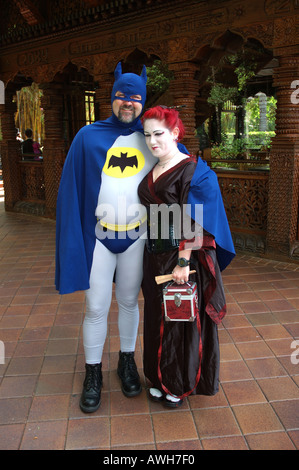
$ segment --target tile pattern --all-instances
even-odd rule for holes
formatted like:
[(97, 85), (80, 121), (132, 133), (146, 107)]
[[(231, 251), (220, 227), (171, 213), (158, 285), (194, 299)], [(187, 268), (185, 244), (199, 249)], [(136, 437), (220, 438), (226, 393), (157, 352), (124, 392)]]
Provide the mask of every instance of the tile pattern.
[[(60, 297), (53, 287), (54, 271), (55, 225), (53, 221), (20, 214), (5, 213), (0, 201), (0, 339), (5, 347), (5, 363), (0, 365), (0, 449), (69, 449), (177, 450), (260, 449), (294, 450), (299, 448), (299, 265), (252, 257), (239, 254), (223, 275), (227, 299), (228, 313), (219, 329), (221, 352), (221, 381), (219, 393), (215, 397), (191, 396), (178, 410), (168, 410), (148, 400), (145, 389), (138, 398), (126, 399), (121, 392), (116, 372), (119, 343), (117, 332), (117, 309), (115, 300), (112, 301), (109, 319), (109, 333), (105, 347), (103, 361), (104, 384), (101, 407), (95, 414), (83, 415), (78, 406), (84, 374), (84, 359), (82, 343), (82, 321), (84, 313), (84, 294), (80, 292)], [(145, 381), (142, 370), (142, 313), (135, 355), (144, 387)], [(143, 299), (140, 293), (140, 308), (142, 312)]]

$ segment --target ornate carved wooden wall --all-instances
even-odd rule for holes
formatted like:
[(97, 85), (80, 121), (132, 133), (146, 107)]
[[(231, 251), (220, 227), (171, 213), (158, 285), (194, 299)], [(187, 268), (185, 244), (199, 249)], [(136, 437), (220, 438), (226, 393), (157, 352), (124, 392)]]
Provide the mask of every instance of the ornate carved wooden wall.
[[(267, 225), (266, 232), (267, 250), (299, 257), (296, 245), (299, 200), (298, 189), (299, 158), (298, 149), (298, 103), (291, 103), (291, 83), (299, 78), (298, 62), (299, 0), (264, 0), (194, 1), (129, 0), (123, 1), (85, 1), (81, 0), (60, 2), (43, 2), (36, 0), (29, 16), (25, 18), (25, 10), (17, 12), (12, 8), (13, 22), (19, 26), (1, 37), (0, 79), (5, 82), (7, 89), (5, 105), (0, 105), (3, 131), (2, 156), (6, 193), (6, 208), (11, 210), (20, 195), (13, 185), (17, 164), (11, 156), (15, 149), (13, 121), (14, 104), (10, 102), (14, 91), (19, 86), (18, 77), (39, 83), (44, 91), (43, 105), (46, 119), (46, 133), (44, 166), (47, 216), (55, 217), (55, 205), (61, 171), (67, 148), (62, 129), (63, 85), (58, 78), (71, 62), (79, 70), (85, 69), (98, 84), (96, 100), (99, 105), (101, 120), (111, 114), (110, 95), (115, 65), (121, 60), (125, 62), (134, 57), (137, 62), (149, 64), (155, 58), (160, 58), (173, 70), (175, 78), (170, 87), (170, 98), (174, 104), (184, 104), (182, 115), (187, 131), (185, 143), (190, 151), (196, 153), (199, 145), (194, 133), (201, 101), (200, 95), (211, 64), (217, 64), (223, 55), (236, 52), (248, 41), (257, 41), (273, 56), (278, 58), (279, 66), (275, 71), (274, 80), (278, 100), (277, 133), (271, 155)], [(26, 0), (12, 4), (27, 4)]]
[(233, 235), (235, 247), (243, 251), (250, 251), (256, 253), (265, 253), (265, 237), (267, 233), (268, 193), (268, 172), (258, 171), (242, 171), (234, 172), (226, 170), (217, 169), (216, 171), (227, 215)]

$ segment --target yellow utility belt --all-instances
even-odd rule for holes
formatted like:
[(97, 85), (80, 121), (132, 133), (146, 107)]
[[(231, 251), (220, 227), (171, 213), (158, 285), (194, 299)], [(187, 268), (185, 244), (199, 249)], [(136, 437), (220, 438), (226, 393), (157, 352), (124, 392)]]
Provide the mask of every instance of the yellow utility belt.
[(116, 232), (122, 231), (126, 231), (133, 230), (140, 226), (146, 221), (147, 217), (147, 215), (145, 215), (140, 221), (128, 224), (124, 224), (124, 225), (119, 224), (115, 225), (116, 224), (111, 224), (102, 220), (99, 221), (101, 226), (103, 226), (103, 227)]

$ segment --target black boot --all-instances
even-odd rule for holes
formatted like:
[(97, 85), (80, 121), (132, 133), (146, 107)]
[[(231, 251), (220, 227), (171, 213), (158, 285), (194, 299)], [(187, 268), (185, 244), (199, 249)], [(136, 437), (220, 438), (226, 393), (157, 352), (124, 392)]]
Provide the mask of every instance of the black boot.
[(142, 389), (139, 376), (134, 358), (134, 352), (121, 352), (120, 350), (119, 355), (118, 367), (117, 372), (121, 380), (122, 385), (121, 388), (124, 395), (128, 397), (132, 397), (136, 396), (141, 393)]
[(79, 405), (82, 411), (86, 413), (94, 412), (99, 408), (101, 400), (102, 377), (102, 373), (101, 369), (102, 367), (102, 363), (97, 364), (85, 364), (86, 374), (85, 379), (83, 385), (83, 389)]

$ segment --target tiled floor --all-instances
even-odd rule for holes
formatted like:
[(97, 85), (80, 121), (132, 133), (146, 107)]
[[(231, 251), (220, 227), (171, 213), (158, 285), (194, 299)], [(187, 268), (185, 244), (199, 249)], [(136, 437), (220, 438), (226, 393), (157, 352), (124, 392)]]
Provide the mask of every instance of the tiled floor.
[[(104, 381), (101, 407), (95, 414), (83, 415), (78, 406), (84, 374), (84, 359), (82, 345), (82, 322), (84, 307), (84, 296), (82, 292), (59, 297), (53, 286), (54, 270), (55, 223), (50, 220), (40, 219), (27, 215), (5, 213), (0, 201), (0, 339), (5, 348), (5, 363), (0, 365), (0, 449), (140, 449), (144, 450), (257, 449), (299, 449), (299, 265), (281, 263), (239, 254), (223, 275), (227, 295), (228, 313), (219, 330), (221, 346), (221, 390), (215, 397), (191, 396), (179, 410), (168, 410), (149, 402), (145, 390), (137, 398), (129, 399), (122, 396), (116, 370), (119, 342), (117, 334), (117, 314), (115, 300), (112, 304), (109, 322), (109, 336), (106, 343), (103, 363)], [(135, 355), (143, 382), (142, 365), (142, 317)], [(140, 294), (141, 312), (143, 300)]]

